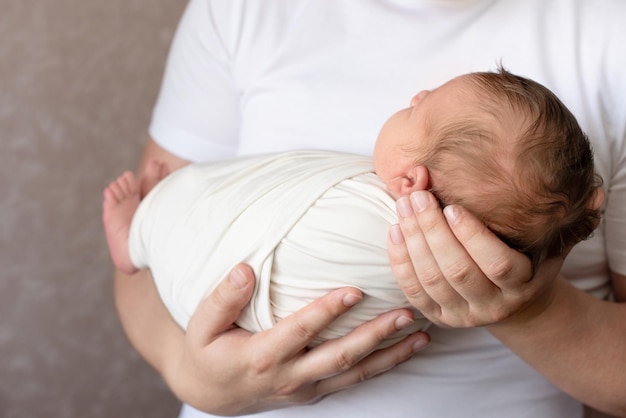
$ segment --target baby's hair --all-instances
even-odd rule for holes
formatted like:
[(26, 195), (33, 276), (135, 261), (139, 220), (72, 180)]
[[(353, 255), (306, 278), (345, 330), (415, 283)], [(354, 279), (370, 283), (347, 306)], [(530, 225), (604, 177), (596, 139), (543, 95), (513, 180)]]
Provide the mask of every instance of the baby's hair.
[(599, 222), (601, 212), (591, 206), (601, 179), (594, 173), (593, 154), (589, 141), (572, 114), (552, 92), (537, 82), (512, 74), (500, 67), (497, 72), (478, 72), (467, 75), (476, 104), (476, 110), (460, 117), (449, 118), (431, 127), (432, 146), (426, 160), (421, 162), (431, 172), (432, 190), (443, 205), (460, 204), (476, 215), (495, 233), (512, 247), (528, 255), (534, 267), (545, 259), (561, 255), (574, 244), (589, 237)]

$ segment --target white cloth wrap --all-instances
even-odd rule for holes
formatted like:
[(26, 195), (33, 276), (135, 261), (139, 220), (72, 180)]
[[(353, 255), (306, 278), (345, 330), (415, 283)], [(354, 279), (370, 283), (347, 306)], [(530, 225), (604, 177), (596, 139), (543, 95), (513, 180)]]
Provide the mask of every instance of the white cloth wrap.
[[(240, 262), (249, 263), (255, 271), (257, 284), (252, 300), (236, 324), (250, 331), (261, 331), (272, 327), (276, 322), (337, 287), (352, 286), (361, 289), (365, 295), (364, 300), (320, 335), (312, 345), (346, 334), (356, 326), (384, 312), (400, 307), (410, 307), (392, 275), (386, 251), (387, 234), (390, 226), (397, 222), (394, 200), (387, 193), (381, 180), (374, 174), (370, 158), (322, 151), (297, 151), (277, 155), (240, 158), (225, 162), (196, 164), (177, 171), (161, 182), (142, 202), (132, 223), (130, 238), (131, 258), (137, 267), (150, 267), (160, 295), (175, 320), (184, 328), (201, 300)], [(416, 312), (417, 322), (387, 344), (429, 323)]]

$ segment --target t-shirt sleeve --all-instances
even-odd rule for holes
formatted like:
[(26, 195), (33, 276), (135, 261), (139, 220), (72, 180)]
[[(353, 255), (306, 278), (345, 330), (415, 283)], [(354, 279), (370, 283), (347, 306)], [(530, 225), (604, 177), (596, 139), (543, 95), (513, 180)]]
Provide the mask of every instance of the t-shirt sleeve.
[[(626, 274), (626, 95), (622, 92), (626, 91), (626, 78), (623, 71), (626, 66), (626, 57), (623, 53), (623, 43), (619, 40), (624, 38), (624, 27), (616, 19), (611, 19), (612, 24), (603, 26), (602, 32), (603, 36), (602, 42), (593, 46), (602, 57), (596, 61), (602, 64), (598, 71), (600, 78), (602, 120), (607, 138), (609, 159), (609, 178), (604, 178), (607, 197), (604, 215), (606, 244), (609, 266), (611, 270), (622, 275)], [(616, 13), (613, 9), (597, 11), (606, 14)], [(626, 11), (626, 6), (622, 5), (621, 10)], [(608, 20), (604, 19), (597, 19), (604, 22)]]
[[(605, 179), (605, 186), (608, 192), (604, 216), (606, 237), (606, 244), (610, 270), (623, 275), (626, 274), (626, 100), (621, 94), (608, 109), (608, 118), (613, 128), (611, 134), (615, 135), (611, 153), (611, 168), (610, 179)], [(622, 89), (615, 89), (615, 91), (625, 91)], [(625, 89), (626, 83), (621, 83)], [(615, 82), (613, 86), (619, 85)]]
[(225, 34), (220, 32), (218, 23), (224, 10), (215, 7), (207, 0), (191, 0), (182, 17), (171, 47), (159, 96), (153, 113), (149, 131), (153, 139), (162, 147), (180, 157), (193, 161), (204, 161), (227, 157), (234, 155), (237, 147), (239, 112), (239, 92), (232, 74), (231, 55), (226, 46)]

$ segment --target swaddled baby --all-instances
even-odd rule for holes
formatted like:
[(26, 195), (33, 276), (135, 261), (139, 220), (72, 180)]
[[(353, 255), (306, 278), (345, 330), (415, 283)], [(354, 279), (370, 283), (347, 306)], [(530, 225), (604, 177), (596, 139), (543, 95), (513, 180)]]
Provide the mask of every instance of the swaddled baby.
[[(240, 158), (228, 161), (190, 165), (166, 177), (140, 202), (138, 185), (132, 173), (125, 173), (105, 190), (104, 215), (105, 229), (114, 265), (128, 274), (140, 268), (150, 268), (162, 299), (176, 321), (185, 328), (198, 303), (240, 262), (247, 262), (254, 270), (258, 281), (253, 298), (236, 323), (249, 331), (262, 331), (332, 289), (347, 286), (357, 287), (365, 294), (364, 300), (319, 335), (313, 344), (344, 335), (362, 323), (394, 308), (410, 307), (396, 283), (388, 263), (385, 240), (390, 226), (397, 223), (394, 199), (428, 187), (443, 204), (460, 204), (478, 216), (488, 227), (515, 248), (529, 255), (534, 264), (560, 253), (587, 236), (596, 228), (603, 196), (594, 172), (591, 147), (573, 116), (551, 92), (539, 84), (501, 70), (496, 73), (472, 73), (454, 79), (432, 91), (421, 91), (411, 102), (411, 106), (392, 115), (380, 131), (373, 158), (321, 151), (295, 151), (281, 154)], [(393, 341), (428, 325), (428, 321), (416, 312), (416, 322), (394, 337)]]
[[(320, 335), (317, 341), (344, 335), (357, 325), (384, 312), (400, 306), (409, 306), (391, 272), (385, 247), (387, 230), (397, 221), (392, 197), (385, 191), (384, 183), (375, 175), (370, 158), (320, 151), (298, 151), (272, 156), (239, 158), (228, 162), (195, 164), (177, 171), (166, 178), (142, 201), (132, 223), (129, 245), (131, 259), (137, 268), (150, 267), (160, 295), (175, 320), (184, 328), (199, 302), (225, 277), (236, 264), (243, 261), (252, 267), (258, 280), (254, 296), (239, 318), (238, 325), (253, 332), (267, 329), (277, 321), (337, 287), (353, 286), (365, 291), (364, 300)], [(426, 320), (415, 323), (408, 331), (425, 326)]]

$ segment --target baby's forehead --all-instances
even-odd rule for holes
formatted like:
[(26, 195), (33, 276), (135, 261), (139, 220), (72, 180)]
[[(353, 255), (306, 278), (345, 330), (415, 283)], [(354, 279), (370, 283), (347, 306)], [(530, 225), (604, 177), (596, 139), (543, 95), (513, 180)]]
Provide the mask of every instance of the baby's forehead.
[(455, 77), (451, 79), (447, 82), (441, 85), (440, 88), (447, 87), (449, 92), (458, 91), (462, 91), (466, 90), (468, 92), (477, 91), (477, 87), (475, 77), (470, 73)]
[(477, 112), (481, 111), (481, 104), (485, 105), (497, 103), (501, 100), (495, 92), (487, 88), (483, 85), (471, 74), (466, 74), (454, 78), (443, 84), (435, 90), (439, 96), (439, 111), (445, 114), (449, 111), (453, 113), (456, 112), (461, 112), (461, 114)]
[(497, 147), (514, 145), (525, 128), (529, 119), (525, 111), (509, 101), (506, 94), (502, 94), (497, 84), (481, 82), (479, 78), (472, 74), (467, 74), (452, 79), (441, 87), (439, 105), (429, 110), (429, 120), (432, 133), (438, 138), (442, 136), (461, 136), (469, 138), (483, 138), (480, 143), (486, 140)]
[(496, 92), (480, 83), (472, 74), (466, 74), (450, 80), (435, 90), (438, 96), (437, 104), (428, 109), (434, 121), (462, 123), (464, 119), (472, 120), (476, 118), (480, 119), (485, 118), (490, 119), (497, 114), (502, 106), (507, 107), (504, 98)]

